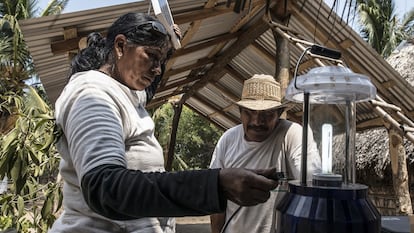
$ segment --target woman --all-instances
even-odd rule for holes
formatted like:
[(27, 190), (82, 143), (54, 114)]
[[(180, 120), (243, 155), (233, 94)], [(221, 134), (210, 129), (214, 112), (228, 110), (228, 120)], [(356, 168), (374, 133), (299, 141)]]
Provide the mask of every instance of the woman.
[(164, 165), (162, 149), (154, 136), (154, 123), (144, 108), (147, 96), (152, 96), (157, 82), (162, 73), (162, 68), (168, 58), (171, 47), (170, 37), (162, 24), (153, 17), (138, 13), (128, 13), (116, 20), (108, 30), (107, 38), (103, 38), (98, 34), (92, 34), (88, 39), (88, 47), (83, 50), (73, 59), (70, 79), (56, 103), (56, 122), (62, 129), (63, 135), (57, 145), (62, 157), (60, 171), (63, 178), (64, 212), (54, 224), (50, 232), (175, 232), (174, 216), (197, 215), (205, 215), (224, 211), (227, 198), (243, 205), (254, 205), (266, 201), (269, 197), (269, 191), (277, 186), (277, 182), (267, 178), (273, 174), (275, 170), (251, 171), (240, 169), (217, 169), (190, 171), (171, 173), (164, 172)]

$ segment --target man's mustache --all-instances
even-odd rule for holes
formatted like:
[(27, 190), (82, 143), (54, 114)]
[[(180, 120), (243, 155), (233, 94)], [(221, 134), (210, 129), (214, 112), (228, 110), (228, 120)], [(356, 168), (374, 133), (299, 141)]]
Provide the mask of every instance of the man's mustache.
[(268, 127), (264, 126), (259, 126), (247, 125), (247, 129), (249, 130), (260, 131), (267, 131), (268, 129)]

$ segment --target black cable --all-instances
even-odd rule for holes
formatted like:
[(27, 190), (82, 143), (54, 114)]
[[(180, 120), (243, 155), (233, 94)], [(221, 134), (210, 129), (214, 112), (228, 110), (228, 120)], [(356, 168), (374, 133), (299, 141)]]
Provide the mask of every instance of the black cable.
[(225, 224), (220, 232), (220, 233), (224, 233), (228, 225), (234, 216), (239, 212), (242, 207), (243, 206), (239, 206), (236, 210), (230, 217)]
[[(284, 172), (275, 172), (272, 177), (269, 177), (272, 179), (278, 181), (283, 180), (281, 181), (285, 181), (287, 180), (286, 175)], [(242, 207), (243, 206), (239, 206), (236, 210), (225, 223), (223, 227), (220, 232), (220, 233), (224, 233), (228, 225), (234, 216), (239, 212)], [(279, 184), (280, 186), (280, 183)], [(275, 202), (276, 204), (276, 201)]]

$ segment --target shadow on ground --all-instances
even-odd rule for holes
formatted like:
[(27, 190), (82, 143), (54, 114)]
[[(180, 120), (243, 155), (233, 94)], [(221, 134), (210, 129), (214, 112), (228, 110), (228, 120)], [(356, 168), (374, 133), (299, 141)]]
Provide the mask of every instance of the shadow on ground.
[(209, 223), (203, 223), (201, 224), (177, 224), (176, 227), (176, 233), (209, 233), (211, 232)]
[(176, 233), (211, 233), (209, 216), (202, 216), (198, 217), (188, 217), (176, 218)]

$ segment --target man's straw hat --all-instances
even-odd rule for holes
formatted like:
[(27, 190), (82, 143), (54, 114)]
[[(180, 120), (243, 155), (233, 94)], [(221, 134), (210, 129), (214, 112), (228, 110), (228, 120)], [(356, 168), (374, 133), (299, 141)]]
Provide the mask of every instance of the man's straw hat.
[(244, 108), (261, 111), (262, 110), (267, 110), (279, 108), (284, 108), (290, 105), (289, 103), (282, 104), (281, 97), (281, 92), (279, 83), (276, 82), (273, 77), (269, 75), (260, 74), (256, 74), (252, 77), (244, 81), (241, 100), (234, 103)]

